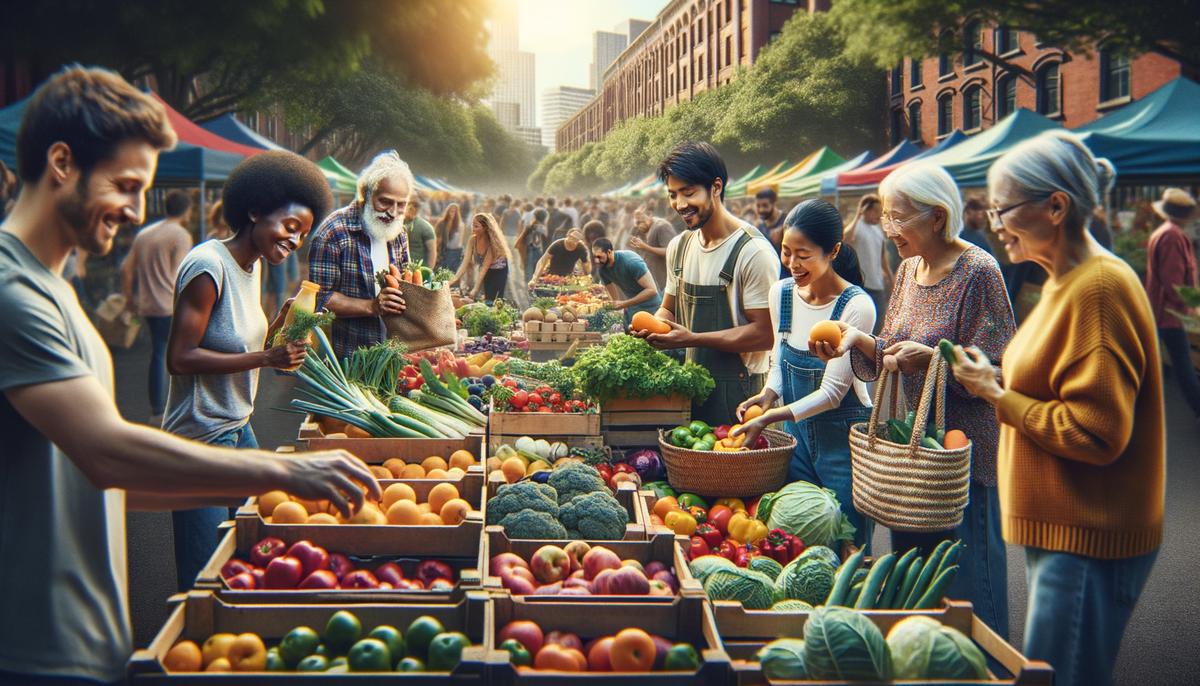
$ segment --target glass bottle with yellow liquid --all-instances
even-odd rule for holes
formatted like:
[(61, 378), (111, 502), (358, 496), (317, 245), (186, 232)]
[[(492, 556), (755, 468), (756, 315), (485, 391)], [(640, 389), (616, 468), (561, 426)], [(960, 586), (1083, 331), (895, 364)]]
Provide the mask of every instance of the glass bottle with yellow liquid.
[[(313, 282), (304, 280), (295, 296), (280, 328), (276, 334), (272, 342), (274, 346), (287, 345), (282, 335), (293, 323), (297, 312), (301, 311), (311, 314), (315, 314), (316, 302), (316, 297), (319, 291), (319, 285)], [(312, 345), (312, 337), (310, 332), (306, 339), (307, 343)], [(299, 365), (286, 369), (292, 371), (299, 368)]]

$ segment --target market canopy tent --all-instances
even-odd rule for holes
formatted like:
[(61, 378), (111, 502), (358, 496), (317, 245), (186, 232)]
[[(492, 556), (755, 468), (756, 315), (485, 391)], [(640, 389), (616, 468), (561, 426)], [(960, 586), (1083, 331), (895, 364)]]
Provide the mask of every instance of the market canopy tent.
[[(822, 191), (822, 179), (827, 175), (836, 175), (839, 171), (853, 169), (872, 159), (873, 155), (870, 151), (864, 151), (858, 155), (848, 160), (821, 167), (815, 167), (808, 173), (802, 177), (791, 179), (780, 186), (779, 195), (789, 197), (803, 197), (817, 195)], [(828, 159), (831, 161), (839, 157), (833, 153)]]
[(750, 184), (762, 179), (774, 176), (787, 166), (788, 162), (785, 160), (768, 169), (756, 167), (757, 172), (752, 175), (748, 173), (737, 180), (730, 183), (726, 190), (726, 196), (733, 198), (747, 196), (747, 188)]
[(1119, 178), (1159, 179), (1200, 176), (1200, 84), (1180, 76), (1139, 101), (1130, 104), (1076, 130), (1094, 155), (1107, 158), (1115, 165)]
[(21, 118), (28, 103), (28, 97), (0, 110), (0, 159), (16, 173), (16, 138), (20, 125)]
[[(259, 148), (263, 150), (287, 150), (286, 148), (263, 136), (241, 122), (232, 113), (228, 113), (202, 125), (203, 128), (226, 139), (245, 146)], [(322, 167), (321, 170), (334, 191), (340, 193), (354, 193), (355, 185), (352, 179), (348, 180), (341, 174)]]
[(744, 190), (744, 196), (752, 196), (766, 188), (773, 188), (777, 189), (780, 182), (805, 173), (812, 161), (817, 158), (819, 154), (828, 148), (822, 148), (811, 153), (795, 164), (783, 170), (767, 174), (752, 182), (747, 184)]
[(987, 172), (993, 162), (1014, 146), (1045, 131), (1062, 128), (1058, 123), (1027, 109), (1019, 109), (988, 129), (941, 153), (922, 159), (943, 166), (960, 187), (985, 187)]
[(824, 146), (806, 157), (804, 161), (784, 174), (778, 175), (768, 180), (754, 183), (749, 185), (747, 190), (749, 194), (754, 194), (767, 187), (774, 189), (779, 195), (792, 195), (784, 190), (815, 173), (824, 172), (845, 162), (845, 158), (832, 151), (828, 146)]
[(911, 156), (888, 164), (875, 164), (868, 168), (857, 169), (839, 173), (837, 179), (837, 186), (841, 189), (872, 187), (877, 185), (889, 174), (904, 163), (923, 159), (938, 154), (966, 140), (967, 136), (960, 130), (956, 129), (934, 147)]

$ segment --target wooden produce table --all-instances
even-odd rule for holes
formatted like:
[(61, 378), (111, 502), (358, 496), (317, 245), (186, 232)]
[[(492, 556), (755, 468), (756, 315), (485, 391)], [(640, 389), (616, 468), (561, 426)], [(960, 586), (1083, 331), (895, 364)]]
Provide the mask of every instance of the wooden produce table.
[(691, 401), (683, 396), (661, 396), (645, 399), (615, 398), (603, 404), (601, 415), (601, 430), (605, 439), (605, 444), (614, 448), (652, 447), (658, 449), (658, 430), (664, 428), (668, 429), (681, 425), (687, 425), (691, 420)]

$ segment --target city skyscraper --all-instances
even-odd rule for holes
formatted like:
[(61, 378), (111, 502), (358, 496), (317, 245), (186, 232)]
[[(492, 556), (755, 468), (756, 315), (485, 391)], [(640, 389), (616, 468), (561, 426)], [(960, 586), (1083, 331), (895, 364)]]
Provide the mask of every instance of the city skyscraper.
[(593, 35), (593, 54), (589, 77), (589, 87), (595, 91), (599, 91), (602, 86), (604, 72), (620, 55), (644, 30), (650, 26), (651, 22), (637, 19), (628, 19), (617, 24), (612, 31), (596, 31)]
[(551, 152), (555, 152), (555, 133), (559, 125), (589, 103), (595, 95), (595, 90), (566, 86), (558, 86), (542, 90), (541, 120), (542, 142)]
[(507, 131), (514, 132), (519, 128), (532, 128), (536, 126), (535, 113), (535, 66), (533, 53), (519, 51), (519, 44), (517, 0), (495, 0), (494, 11), (489, 23), (491, 33), (488, 48), (489, 57), (497, 64), (497, 76), (488, 102), (500, 123)]

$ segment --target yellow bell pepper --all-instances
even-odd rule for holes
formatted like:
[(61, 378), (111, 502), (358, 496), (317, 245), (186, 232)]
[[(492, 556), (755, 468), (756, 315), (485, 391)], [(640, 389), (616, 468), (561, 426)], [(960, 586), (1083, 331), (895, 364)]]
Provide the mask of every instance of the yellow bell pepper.
[(666, 527), (673, 531), (676, 535), (692, 536), (696, 531), (698, 524), (694, 516), (686, 511), (680, 510), (672, 510), (666, 514), (663, 520)]
[(757, 519), (749, 517), (745, 512), (735, 512), (730, 519), (727, 530), (730, 538), (740, 543), (757, 543), (766, 538), (768, 533), (767, 524)]
[(747, 508), (743, 500), (739, 498), (720, 498), (713, 505), (723, 505), (734, 512), (748, 512)]
[(737, 430), (743, 426), (741, 424), (737, 424), (730, 427), (729, 434), (724, 440), (729, 447), (735, 449), (741, 448), (745, 442), (746, 436), (745, 434), (741, 434), (735, 437), (733, 434)]

